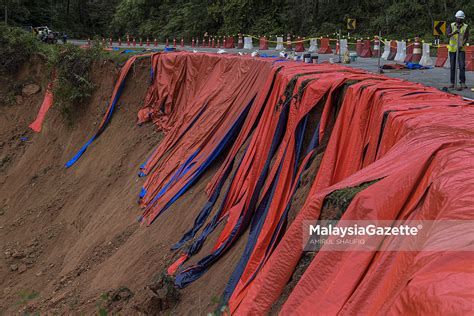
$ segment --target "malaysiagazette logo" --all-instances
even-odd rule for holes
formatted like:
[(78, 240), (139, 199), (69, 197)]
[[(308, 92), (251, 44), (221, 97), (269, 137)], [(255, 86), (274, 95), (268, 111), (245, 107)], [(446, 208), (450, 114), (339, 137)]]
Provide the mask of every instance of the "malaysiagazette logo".
[(311, 236), (315, 235), (320, 236), (337, 236), (343, 238), (347, 236), (413, 236), (417, 236), (419, 232), (423, 227), (421, 224), (414, 226), (405, 225), (393, 226), (379, 226), (372, 224), (361, 226), (355, 224), (351, 226), (342, 226), (342, 227), (331, 224), (327, 226), (323, 226), (318, 224), (319, 225), (309, 225), (309, 235)]
[(302, 229), (304, 251), (318, 252), (323, 251), (474, 251), (474, 221), (466, 220), (446, 220), (324, 220), (304, 221)]

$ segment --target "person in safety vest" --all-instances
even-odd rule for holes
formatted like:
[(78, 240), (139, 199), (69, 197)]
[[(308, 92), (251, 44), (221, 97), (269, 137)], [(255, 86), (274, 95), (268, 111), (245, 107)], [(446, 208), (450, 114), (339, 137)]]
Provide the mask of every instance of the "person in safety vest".
[[(449, 42), (448, 47), (450, 62), (450, 78), (451, 84), (450, 88), (454, 88), (455, 77), (456, 57), (456, 52), (459, 50), (458, 54), (459, 58), (459, 75), (460, 87), (457, 89), (460, 90), (467, 88), (466, 84), (465, 67), (465, 47), (468, 41), (469, 34), (469, 30), (468, 25), (464, 23), (465, 15), (463, 11), (458, 11), (455, 15), (456, 21), (448, 25), (447, 34), (449, 38)], [(459, 48), (458, 45), (458, 36), (459, 38)]]

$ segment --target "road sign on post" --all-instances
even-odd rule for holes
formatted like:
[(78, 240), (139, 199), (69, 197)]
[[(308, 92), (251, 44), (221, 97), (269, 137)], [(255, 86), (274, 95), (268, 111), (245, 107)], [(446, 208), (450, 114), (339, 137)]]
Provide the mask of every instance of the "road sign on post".
[(356, 19), (354, 19), (348, 18), (347, 21), (347, 29), (350, 30), (355, 30), (356, 28)]
[(446, 21), (434, 21), (433, 30), (433, 35), (439, 36), (440, 35), (445, 35), (446, 33)]

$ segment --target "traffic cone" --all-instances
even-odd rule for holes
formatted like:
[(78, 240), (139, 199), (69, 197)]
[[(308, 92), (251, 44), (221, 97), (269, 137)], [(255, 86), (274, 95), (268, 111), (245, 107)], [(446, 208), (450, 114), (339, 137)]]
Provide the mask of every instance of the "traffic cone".
[(132, 43), (133, 46), (136, 46), (136, 40), (137, 39), (133, 38)]
[(173, 41), (173, 48), (177, 49), (176, 48), (176, 38), (174, 38)]
[(157, 39), (155, 36), (154, 41), (154, 47), (157, 47), (158, 45)]
[(209, 36), (208, 40), (208, 44), (207, 47), (210, 48), (211, 46), (211, 39)]
[(169, 47), (169, 40), (170, 39), (166, 38), (166, 42), (165, 46), (168, 47)]
[(88, 38), (87, 43), (88, 46), (92, 45), (91, 44), (91, 40), (92, 39)]
[(215, 39), (213, 36), (212, 41), (212, 48), (215, 48)]
[(140, 38), (139, 42), (139, 46), (143, 46), (142, 38)]
[(218, 38), (217, 41), (217, 48), (220, 48), (220, 38)]
[(415, 41), (413, 45), (413, 53), (412, 62), (415, 63), (419, 63), (421, 59), (422, 55), (422, 49), (420, 39), (419, 37), (415, 37)]
[(335, 55), (339, 55), (340, 53), (340, 43), (338, 39), (336, 42), (336, 48)]
[(199, 47), (199, 37), (196, 37), (196, 45), (195, 43), (196, 47), (200, 48)]
[(150, 41), (148, 37), (147, 36), (146, 42), (146, 46), (149, 47), (150, 45)]
[(112, 47), (113, 45), (113, 41), (111, 36), (109, 39), (109, 46)]
[(121, 38), (120, 36), (118, 39), (118, 46), (121, 46), (122, 45)]
[(193, 36), (192, 41), (192, 48), (195, 48), (195, 40)]
[(128, 34), (127, 35), (127, 46), (130, 46), (130, 38)]
[(226, 48), (226, 38), (224, 35), (223, 40), (223, 48)]
[(182, 36), (181, 41), (181, 48), (184, 48), (184, 39)]

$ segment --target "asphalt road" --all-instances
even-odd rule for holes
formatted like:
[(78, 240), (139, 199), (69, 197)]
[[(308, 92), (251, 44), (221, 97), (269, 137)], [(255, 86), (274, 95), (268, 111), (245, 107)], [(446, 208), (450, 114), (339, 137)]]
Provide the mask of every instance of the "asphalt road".
[[(384, 74), (388, 76), (403, 79), (409, 81), (416, 82), (439, 89), (446, 87), (450, 84), (449, 79), (449, 69), (441, 68), (433, 68), (424, 70), (384, 70)], [(357, 58), (356, 61), (346, 65), (346, 66), (359, 68), (376, 73), (378, 70), (378, 62), (377, 58)], [(469, 88), (461, 91), (452, 90), (450, 92), (464, 96), (464, 97), (474, 99), (474, 92), (470, 92), (470, 88), (474, 87), (474, 72), (466, 72), (467, 84)], [(127, 48), (135, 50), (140, 50), (155, 49), (162, 50), (166, 47), (163, 45), (159, 45), (155, 47), (152, 42), (148, 48), (144, 43), (142, 46), (127, 45), (123, 42), (120, 48)], [(185, 45), (184, 50), (195, 50), (201, 52), (217, 52), (217, 48), (194, 48)], [(225, 49), (225, 51), (232, 53), (236, 53), (240, 52), (248, 54), (256, 50), (232, 49)], [(260, 54), (265, 54), (271, 56), (278, 56), (279, 51), (271, 50), (259, 51)], [(319, 55), (319, 62), (323, 62), (335, 57), (333, 54)], [(88, 42), (84, 40), (70, 40), (70, 42), (76, 45), (84, 45)], [(393, 61), (389, 61), (381, 60), (381, 65), (394, 63)], [(113, 42), (113, 47), (119, 47), (117, 42)], [(181, 49), (178, 43), (178, 49)]]

